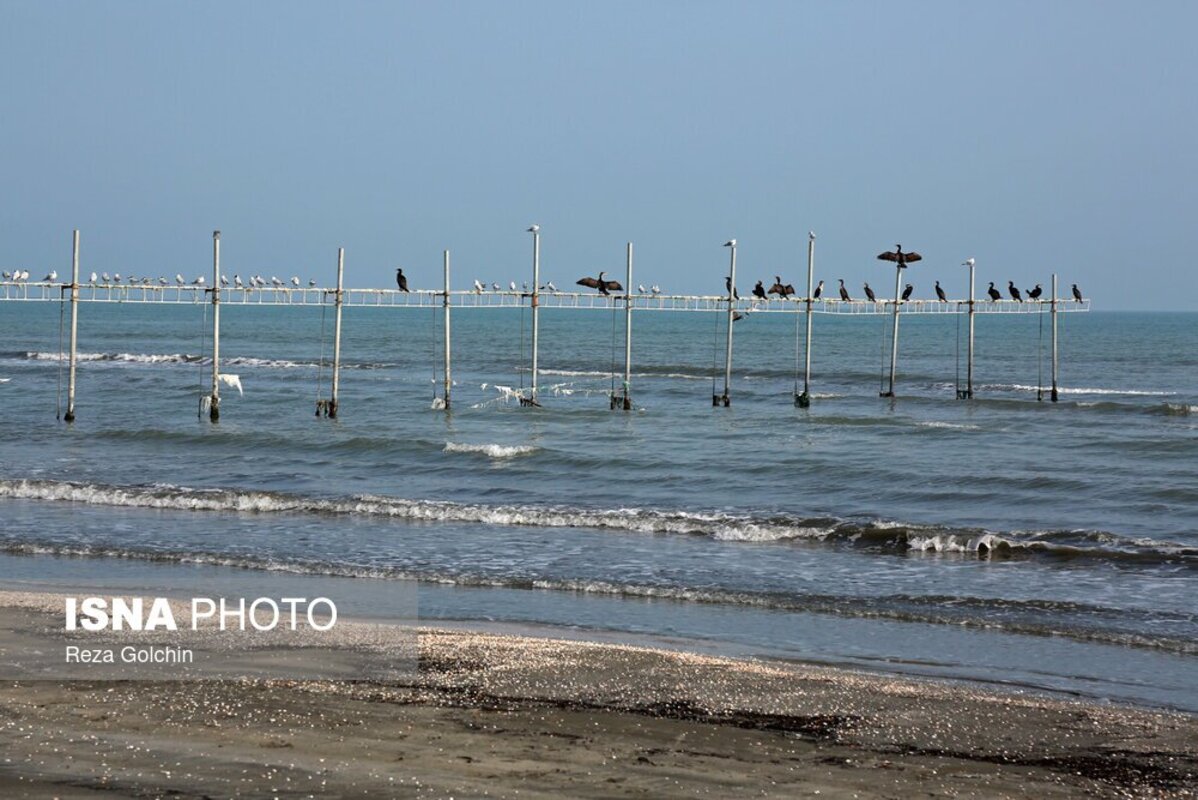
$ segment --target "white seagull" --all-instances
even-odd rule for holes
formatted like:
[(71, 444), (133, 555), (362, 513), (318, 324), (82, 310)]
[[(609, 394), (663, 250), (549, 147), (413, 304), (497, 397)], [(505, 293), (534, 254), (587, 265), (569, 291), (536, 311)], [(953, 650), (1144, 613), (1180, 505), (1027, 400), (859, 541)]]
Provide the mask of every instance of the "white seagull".
[(205, 278), (203, 275), (199, 275), (193, 282), (194, 285), (199, 286), (205, 286)]
[(661, 289), (659, 285), (654, 284), (650, 290), (652, 294), (657, 295), (661, 294)]
[(528, 232), (536, 233), (539, 232), (540, 227), (538, 224), (534, 224), (528, 229)]
[(736, 239), (731, 239), (725, 242), (723, 246), (728, 247), (734, 247), (738, 244)]
[(494, 291), (498, 291), (501, 290), (501, 286), (497, 282), (493, 282), (492, 286)]
[(513, 280), (509, 282), (509, 287), (510, 291), (515, 292), (517, 289), (516, 284)]
[(298, 276), (292, 276), (291, 280), (292, 286), (298, 287), (301, 285), (300, 280)]
[(57, 271), (52, 271), (46, 275), (44, 279), (45, 282), (49, 282), (56, 281), (58, 276)]
[(476, 293), (481, 293), (484, 291), (484, 287), (482, 283), (476, 278), (473, 283), (474, 289)]
[(244, 284), (242, 280), (238, 274), (234, 274), (234, 284), (236, 288), (242, 288)]
[(308, 286), (310, 287), (314, 287), (318, 284), (317, 283), (315, 279), (310, 279), (308, 282)]
[(641, 294), (645, 294), (647, 291), (643, 284), (638, 284), (638, 293)]
[(972, 267), (975, 265), (975, 258), (971, 257), (966, 260), (961, 264)]
[(107, 284), (111, 282), (111, 278), (107, 272), (103, 272), (101, 276), (103, 283)]
[(175, 277), (176, 283), (181, 286), (185, 283), (185, 280), (181, 274), (182, 273), (177, 273)]
[(220, 277), (220, 284), (223, 286), (228, 286), (229, 282), (226, 276), (223, 273)]
[(558, 290), (554, 283), (551, 281), (546, 284), (546, 288), (551, 292), (555, 294)]

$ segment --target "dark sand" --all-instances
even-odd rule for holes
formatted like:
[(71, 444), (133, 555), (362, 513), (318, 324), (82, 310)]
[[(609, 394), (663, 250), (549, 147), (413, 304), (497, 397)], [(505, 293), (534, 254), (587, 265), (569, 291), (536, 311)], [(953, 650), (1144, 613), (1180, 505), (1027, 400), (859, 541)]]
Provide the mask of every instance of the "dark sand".
[[(1092, 704), (831, 669), (712, 657), (627, 646), (419, 629), (419, 672), (395, 682), (260, 680), (142, 681), (10, 681), (0, 685), (0, 797), (626, 797), (1198, 797), (1198, 718), (1191, 715)], [(0, 631), (0, 651), (10, 652), (30, 626), (61, 627), (60, 599), (1, 593), (7, 629)], [(348, 624), (337, 627), (351, 641), (373, 626)], [(344, 657), (338, 648), (327, 649), (329, 662)]]

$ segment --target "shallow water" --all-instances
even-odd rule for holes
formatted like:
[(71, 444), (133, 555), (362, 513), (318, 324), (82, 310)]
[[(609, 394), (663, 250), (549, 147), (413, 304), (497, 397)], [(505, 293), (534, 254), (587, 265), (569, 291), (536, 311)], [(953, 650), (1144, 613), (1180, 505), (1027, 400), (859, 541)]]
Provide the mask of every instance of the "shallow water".
[(196, 418), (198, 396), (209, 379), (202, 307), (82, 306), (78, 420), (69, 428), (55, 421), (60, 376), (57, 304), (3, 302), (0, 391), (7, 417), (0, 438), (0, 577), (13, 581), (128, 569), (146, 585), (183, 562), (210, 568), (359, 576), (377, 588), (399, 579), (420, 580), (421, 616), (603, 628), (724, 642), (754, 652), (1031, 685), (1198, 710), (1198, 384), (1198, 314), (1062, 314), (1062, 403), (1036, 403), (1036, 387), (1047, 378), (1047, 322), (1034, 315), (978, 318), (977, 401), (956, 402), (957, 320), (916, 316), (903, 320), (897, 401), (878, 399), (885, 323), (879, 318), (815, 318), (813, 406), (794, 409), (795, 319), (757, 314), (737, 323), (731, 409), (711, 408), (713, 353), (723, 354), (713, 315), (660, 313), (635, 316), (633, 413), (609, 412), (610, 369), (622, 352), (620, 321), (607, 312), (546, 310), (542, 315), (542, 409), (520, 409), (497, 388), (526, 384), (528, 318), (513, 310), (462, 310), (454, 315), (454, 412), (433, 410), (440, 323), (432, 310), (349, 309), (346, 313), (340, 420), (312, 416), (319, 389), (327, 392), (332, 317), (315, 308), (225, 308), (221, 359), (245, 386), (244, 397), (226, 388), (218, 426)]

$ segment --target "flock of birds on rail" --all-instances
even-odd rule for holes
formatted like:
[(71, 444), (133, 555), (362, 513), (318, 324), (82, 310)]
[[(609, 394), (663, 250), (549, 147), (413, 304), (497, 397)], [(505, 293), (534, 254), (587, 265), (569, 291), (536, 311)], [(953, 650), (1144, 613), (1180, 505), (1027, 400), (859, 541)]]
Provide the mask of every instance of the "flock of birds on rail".
[[(269, 280), (255, 274), (246, 281), (235, 274), (231, 283), (224, 274), (219, 278), (222, 288), (231, 285), (237, 288), (302, 288), (300, 277), (292, 276), (288, 282), (272, 275)], [(758, 300), (767, 301), (774, 295), (783, 300), (796, 294), (793, 284), (783, 284), (781, 276), (775, 275), (774, 283), (767, 290), (762, 279), (756, 282), (751, 294)], [(597, 290), (602, 296), (624, 291), (622, 284), (605, 278), (606, 272), (600, 271), (597, 277), (586, 276), (576, 281), (577, 285)], [(883, 252), (876, 258), (896, 263), (899, 269), (905, 269), (907, 264), (922, 260), (922, 255), (912, 251), (904, 252), (899, 244), (895, 251)], [(151, 278), (130, 275), (124, 280), (127, 286), (171, 286), (166, 277)], [(91, 272), (89, 285), (111, 286), (123, 284), (120, 273), (113, 274)], [(0, 276), (4, 281), (25, 282), (29, 280), (29, 270), (3, 271)], [(176, 274), (174, 286), (206, 287), (206, 278), (202, 274), (189, 282), (180, 274)], [(1009, 280), (1007, 290), (1012, 301), (1024, 302), (1024, 293)], [(408, 281), (401, 268), (396, 269), (396, 284), (400, 291), (409, 292)], [(1038, 282), (1033, 288), (1026, 290), (1027, 300), (1038, 301), (1044, 291)], [(843, 279), (838, 279), (840, 300), (851, 303), (852, 299)], [(648, 289), (641, 283), (637, 288), (639, 294), (661, 295), (661, 287), (655, 284)], [(992, 280), (986, 290), (991, 301), (1004, 299)], [(862, 289), (869, 302), (879, 302), (874, 291), (866, 281)], [(901, 301), (909, 301), (914, 291), (914, 284), (906, 283), (901, 295)], [(822, 279), (812, 292), (812, 300), (822, 299), (825, 283)], [(934, 288), (939, 302), (948, 302), (947, 296), (937, 279)], [(739, 294), (728, 276), (725, 280), (725, 290), (739, 300)], [(483, 283), (475, 278), (473, 283), (474, 291), (480, 294), (488, 290)], [(50, 271), (42, 282), (51, 283), (58, 281), (58, 271)], [(550, 280), (538, 290), (554, 293), (559, 290)], [(1082, 302), (1083, 296), (1076, 283), (1071, 287), (1074, 300)], [(519, 291), (514, 280), (508, 285), (511, 292)], [(307, 283), (309, 289), (317, 286), (317, 281), (311, 278)], [(492, 283), (492, 291), (503, 291), (499, 283)], [(973, 267), (975, 259), (969, 258), (962, 265)], [(521, 288), (527, 293), (529, 284), (524, 283)]]

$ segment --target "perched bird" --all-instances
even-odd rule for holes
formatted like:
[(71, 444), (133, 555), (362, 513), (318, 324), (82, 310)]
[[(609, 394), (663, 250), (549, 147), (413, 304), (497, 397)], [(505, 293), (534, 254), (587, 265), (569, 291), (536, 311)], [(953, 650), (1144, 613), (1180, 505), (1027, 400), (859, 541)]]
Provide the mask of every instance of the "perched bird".
[(477, 293), (481, 293), (484, 291), (484, 287), (482, 283), (476, 278), (473, 283), (474, 291)]
[(510, 281), (509, 284), (509, 290), (513, 292), (517, 291), (516, 283), (514, 281)]
[(820, 299), (823, 289), (824, 285), (824, 281), (820, 280), (813, 293), (812, 299)]
[(162, 286), (166, 286), (167, 284), (167, 279), (163, 276), (159, 276), (158, 281), (158, 283)]
[(643, 284), (638, 284), (638, 292), (639, 294), (643, 294), (647, 293), (647, 291)]
[(971, 257), (965, 260), (967, 261), (962, 262), (962, 265), (973, 267), (976, 263), (974, 257)]
[(1008, 290), (1012, 299), (1017, 301), (1022, 302), (1022, 298), (1020, 290), (1014, 285), (1013, 281), (1009, 281)]
[(651, 293), (654, 295), (660, 295), (662, 290), (659, 285), (654, 284), (650, 289)]
[(598, 274), (598, 278), (585, 277), (576, 281), (577, 285), (597, 289), (601, 295), (608, 295), (611, 290), (620, 291), (624, 288), (619, 282), (604, 280), (605, 271)]
[(199, 286), (204, 286), (206, 282), (204, 276), (200, 275), (193, 281), (194, 285)]
[(97, 273), (93, 271), (90, 275), (90, 283), (95, 284), (98, 279)]
[(113, 277), (114, 283), (118, 283), (122, 280), (121, 279), (120, 273), (115, 273)]
[(1072, 293), (1075, 301), (1079, 302), (1083, 302), (1083, 296), (1076, 283), (1072, 285)]
[(766, 291), (761, 280), (758, 280), (752, 292), (754, 296), (762, 300), (767, 299)]
[(1037, 300), (1042, 295), (1042, 291), (1041, 284), (1036, 284), (1035, 288), (1028, 290), (1027, 295), (1029, 300)]
[(57, 272), (52, 270), (51, 272), (47, 274), (43, 280), (46, 282), (56, 281), (58, 276)]
[(776, 294), (785, 297), (785, 287), (781, 282), (781, 277), (776, 275), (774, 284), (768, 289), (768, 294)]
[[(175, 277), (176, 283), (181, 286), (186, 282), (181, 274), (182, 273), (177, 273)], [(107, 275), (105, 274), (104, 278), (107, 283)]]
[(892, 252), (889, 251), (881, 253), (876, 257), (880, 260), (885, 260), (898, 263), (899, 268), (906, 268), (906, 264), (922, 260), (922, 256), (916, 252), (913, 251), (905, 253), (902, 250), (901, 245), (896, 245), (896, 251)]
[(732, 284), (731, 275), (725, 278), (726, 291), (731, 293), (735, 301), (739, 299), (738, 292)]
[(938, 280), (935, 283), (935, 290), (939, 301), (943, 302), (947, 302), (947, 298), (945, 292), (941, 287)]
[(492, 289), (495, 291), (500, 291), (501, 287), (499, 283), (497, 282), (493, 282), (492, 285)]
[(7, 281), (12, 278), (12, 273), (8, 271), (0, 272), (0, 279)]
[(298, 276), (291, 276), (291, 282), (293, 286), (298, 287), (302, 284)]
[(403, 273), (402, 268), (397, 268), (396, 273), (396, 283), (399, 290), (405, 292), (409, 292), (407, 280)]
[(840, 296), (842, 301), (851, 301), (851, 298), (844, 285), (843, 279), (839, 279), (840, 286), (839, 289)]
[(220, 277), (220, 282), (222, 286), (228, 286), (229, 282), (226, 276), (222, 274)]
[(530, 228), (526, 230), (529, 232), (535, 233), (539, 232), (539, 224), (534, 224), (530, 226)]
[(284, 284), (284, 282), (276, 276), (272, 275), (270, 280), (272, 284), (276, 287), (282, 287)]
[(101, 275), (103, 283), (107, 284), (111, 282), (110, 276), (106, 271)]
[(901, 300), (905, 301), (909, 300), (913, 292), (913, 288), (914, 288), (912, 284), (907, 284), (901, 296)]
[(864, 283), (864, 291), (867, 297), (870, 302), (876, 302), (876, 297), (874, 292), (871, 288), (868, 283)]
[(992, 301), (997, 301), (1001, 300), (1001, 294), (995, 287), (993, 282), (989, 282), (988, 293)]
[(317, 285), (317, 281), (315, 279), (311, 279), (307, 282), (309, 287), (314, 287)]
[(558, 290), (555, 284), (551, 280), (546, 284), (546, 288), (552, 293), (556, 293)]
[(243, 288), (243, 282), (239, 275), (235, 273), (234, 278), (234, 284), (236, 288)]

